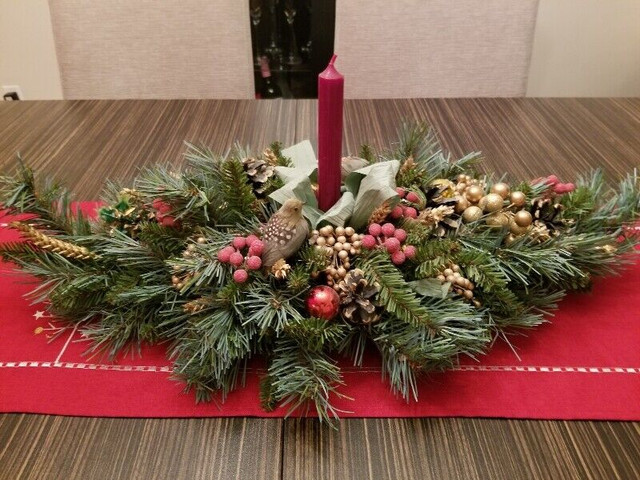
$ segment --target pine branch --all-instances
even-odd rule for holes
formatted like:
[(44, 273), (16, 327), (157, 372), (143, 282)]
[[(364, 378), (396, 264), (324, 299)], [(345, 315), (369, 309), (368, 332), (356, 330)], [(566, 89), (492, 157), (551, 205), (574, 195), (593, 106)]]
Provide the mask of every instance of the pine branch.
[(398, 270), (391, 262), (387, 254), (380, 252), (374, 252), (358, 261), (358, 268), (362, 269), (369, 283), (379, 285), (379, 293), (378, 300), (388, 313), (402, 321), (417, 326), (425, 326), (432, 330), (436, 328), (429, 313), (421, 303), (419, 299)]
[(322, 351), (310, 351), (300, 347), (299, 343), (292, 339), (280, 338), (276, 342), (273, 352), (273, 357), (268, 369), (268, 375), (271, 380), (270, 392), (272, 398), (282, 405), (289, 408), (288, 415), (302, 408), (308, 408), (313, 405), (321, 422), (326, 422), (330, 425), (335, 426), (331, 419), (338, 419), (339, 410), (334, 407), (331, 402), (331, 396), (341, 396), (336, 389), (343, 384), (339, 369), (335, 363)]

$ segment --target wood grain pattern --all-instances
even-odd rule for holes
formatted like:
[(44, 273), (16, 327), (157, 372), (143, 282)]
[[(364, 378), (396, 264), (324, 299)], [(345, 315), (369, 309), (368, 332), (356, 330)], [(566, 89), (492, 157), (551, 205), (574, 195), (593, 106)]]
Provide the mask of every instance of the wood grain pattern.
[[(338, 433), (321, 426), (315, 420), (237, 419), (112, 419), (12, 414), (0, 415), (0, 479), (233, 478), (285, 479), (437, 478), (640, 479), (640, 422), (576, 422), (449, 418), (423, 419), (345, 419)], [(237, 140), (257, 150), (276, 138), (288, 144), (315, 136), (315, 101), (198, 101), (128, 101), (0, 102), (0, 169), (5, 171), (18, 151), (36, 169), (64, 180), (81, 199), (96, 198), (106, 177), (129, 182), (140, 166), (160, 161), (180, 166), (184, 140), (203, 143), (224, 151)], [(430, 122), (454, 157), (478, 149), (485, 153), (487, 170), (505, 171), (522, 179), (554, 172), (567, 182), (579, 171), (601, 166), (612, 180), (640, 163), (640, 99), (412, 99), (345, 102), (345, 152), (355, 153), (362, 142), (385, 148), (393, 139), (400, 120), (417, 120)]]

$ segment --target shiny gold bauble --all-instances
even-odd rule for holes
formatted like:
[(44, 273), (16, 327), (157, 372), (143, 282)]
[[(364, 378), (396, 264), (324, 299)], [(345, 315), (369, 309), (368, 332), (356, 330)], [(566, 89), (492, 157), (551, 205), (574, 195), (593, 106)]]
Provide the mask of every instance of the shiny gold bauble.
[(460, 214), (469, 206), (469, 202), (468, 201), (465, 197), (459, 196), (457, 198), (457, 202), (455, 206), (455, 212), (459, 214)]
[(510, 231), (513, 235), (518, 236), (526, 234), (529, 229), (529, 226), (521, 226), (516, 223), (515, 219), (514, 219), (510, 221), (509, 225)]
[(511, 234), (507, 235), (504, 241), (506, 245), (510, 245), (511, 244), (516, 240), (516, 236), (512, 233), (509, 233)]
[(529, 212), (524, 210), (519, 210), (521, 211), (516, 212), (514, 216), (514, 221), (518, 226), (523, 227), (527, 227), (531, 225), (533, 221), (533, 217), (532, 216)]
[(493, 227), (503, 227), (509, 225), (509, 218), (505, 213), (497, 212), (499, 213), (494, 213), (490, 215), (486, 218), (486, 224)]
[(515, 191), (510, 194), (510, 200), (512, 204), (518, 207), (520, 207), (524, 206), (526, 201), (526, 197), (524, 193), (520, 191)]
[(504, 201), (502, 196), (496, 193), (490, 193), (481, 199), (479, 205), (484, 211), (489, 213), (498, 211), (502, 209), (503, 205), (503, 201)]
[(471, 185), (467, 190), (465, 194), (468, 201), (472, 203), (476, 203), (479, 202), (484, 195), (484, 191), (483, 190), (480, 186), (476, 185)]
[(437, 187), (441, 190), (440, 196), (447, 198), (452, 198), (455, 194), (455, 187), (454, 183), (447, 179), (436, 179), (431, 182), (431, 186)]
[(504, 199), (506, 199), (509, 195), (510, 190), (509, 186), (505, 183), (501, 182), (498, 182), (491, 187), (491, 193), (494, 193), (499, 195)]
[(483, 214), (482, 210), (476, 206), (470, 206), (464, 210), (462, 214), (463, 222), (468, 223), (475, 222), (481, 218)]

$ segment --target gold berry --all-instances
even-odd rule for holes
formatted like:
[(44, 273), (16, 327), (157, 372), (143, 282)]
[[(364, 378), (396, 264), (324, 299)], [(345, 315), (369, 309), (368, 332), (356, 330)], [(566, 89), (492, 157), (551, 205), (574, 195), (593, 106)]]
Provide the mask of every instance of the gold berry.
[(481, 203), (481, 208), (486, 212), (492, 213), (501, 210), (503, 206), (503, 197), (496, 193), (491, 193), (482, 198)]
[(469, 202), (473, 203), (477, 203), (483, 197), (484, 193), (483, 189), (480, 186), (476, 185), (472, 185), (467, 189), (466, 193), (466, 197)]
[(457, 198), (457, 202), (455, 206), (455, 212), (459, 214), (460, 214), (469, 206), (469, 202), (466, 198), (462, 196), (458, 196)]
[(501, 227), (509, 225), (509, 220), (508, 216), (503, 213), (499, 212), (498, 213), (494, 213), (490, 215), (486, 218), (486, 224), (493, 227)]
[(514, 216), (514, 220), (517, 225), (521, 227), (527, 227), (532, 224), (533, 220), (533, 218), (531, 214), (527, 211), (523, 210), (516, 212)]
[(467, 223), (475, 222), (481, 218), (483, 214), (482, 210), (476, 206), (471, 206), (466, 208), (462, 214), (463, 221)]
[(506, 199), (509, 195), (510, 188), (507, 184), (502, 182), (498, 182), (491, 187), (491, 193), (494, 193), (499, 195), (504, 199)]
[(519, 236), (524, 234), (528, 231), (529, 227), (530, 226), (521, 226), (516, 223), (515, 219), (510, 222), (509, 227), (510, 225), (510, 232), (514, 235)]
[(518, 207), (520, 207), (524, 206), (526, 201), (526, 197), (524, 193), (520, 191), (513, 191), (510, 196), (510, 200), (512, 204)]

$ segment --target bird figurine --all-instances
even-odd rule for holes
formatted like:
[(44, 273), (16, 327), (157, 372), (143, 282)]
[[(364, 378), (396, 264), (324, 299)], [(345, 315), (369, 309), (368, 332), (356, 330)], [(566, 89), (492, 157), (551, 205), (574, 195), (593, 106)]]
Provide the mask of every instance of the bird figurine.
[(302, 213), (303, 202), (295, 198), (291, 198), (286, 200), (280, 208), (268, 221), (262, 228), (262, 240), (265, 244), (262, 258), (264, 266), (270, 267), (279, 260), (289, 258), (298, 251), (307, 237), (309, 232), (309, 227), (307, 222)]

